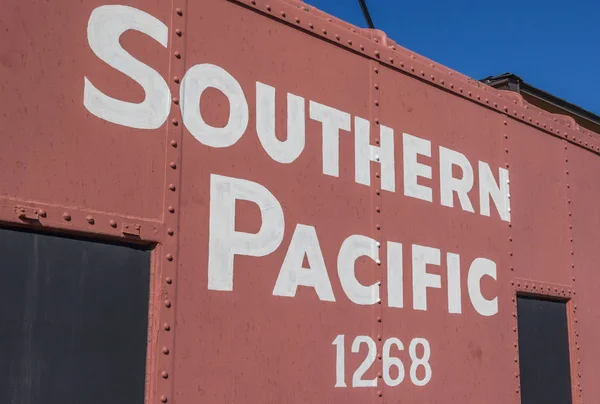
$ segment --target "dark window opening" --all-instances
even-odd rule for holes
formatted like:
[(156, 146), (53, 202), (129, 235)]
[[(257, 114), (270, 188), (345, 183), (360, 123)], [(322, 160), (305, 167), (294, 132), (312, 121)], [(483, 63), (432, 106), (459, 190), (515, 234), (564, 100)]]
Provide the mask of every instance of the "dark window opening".
[(520, 374), (521, 390), (521, 404), (572, 404), (570, 367), (570, 359), (568, 333), (567, 302), (531, 296), (517, 296), (517, 302)]
[(10, 230), (0, 229), (0, 321), (0, 402), (10, 404), (97, 404), (114, 403), (143, 404), (144, 400), (148, 315), (150, 264), (150, 252), (139, 248)]

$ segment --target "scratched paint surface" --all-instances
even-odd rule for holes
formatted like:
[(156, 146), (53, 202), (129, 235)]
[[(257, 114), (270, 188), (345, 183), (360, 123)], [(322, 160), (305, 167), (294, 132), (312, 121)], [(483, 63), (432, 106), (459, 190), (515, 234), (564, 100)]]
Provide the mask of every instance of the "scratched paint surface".
[[(433, 87), (464, 79), (460, 74), (446, 75), (439, 66), (426, 70), (429, 61), (400, 48), (393, 62), (368, 30), (349, 35), (349, 26), (294, 1), (247, 2), (208, 0), (201, 3), (123, 0), (120, 6), (97, 1), (65, 6), (28, 0), (4, 2), (0, 9), (0, 67), (0, 133), (4, 146), (0, 151), (0, 222), (131, 239), (120, 223), (153, 220), (154, 234), (141, 232), (136, 241), (155, 242), (147, 380), (147, 402), (309, 402), (354, 403), (395, 401), (519, 403), (518, 354), (513, 302), (516, 289), (552, 284), (544, 294), (559, 296), (561, 288), (571, 292), (569, 306), (574, 395), (592, 402), (600, 397), (593, 380), (598, 332), (595, 277), (598, 190), (593, 177), (597, 154), (530, 125), (505, 114), (498, 99), (478, 89)], [(17, 206), (27, 205), (27, 220), (19, 219)], [(597, 138), (589, 137), (589, 147), (597, 147)], [(89, 220), (92, 211), (104, 220)], [(37, 216), (42, 207), (49, 215)]]

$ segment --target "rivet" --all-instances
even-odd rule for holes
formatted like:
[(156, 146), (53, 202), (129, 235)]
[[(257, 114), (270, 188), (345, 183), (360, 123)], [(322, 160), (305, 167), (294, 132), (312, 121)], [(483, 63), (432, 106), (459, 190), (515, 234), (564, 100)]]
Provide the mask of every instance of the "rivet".
[(168, 299), (164, 301), (164, 303), (165, 307), (170, 308), (171, 306), (171, 304), (170, 299), (169, 301)]
[(360, 49), (364, 51), (364, 46), (362, 45), (360, 45)]
[(376, 207), (376, 212), (378, 212), (378, 214), (381, 210), (379, 206)]
[(377, 100), (374, 101), (375, 106), (379, 106), (379, 101)]
[(349, 40), (347, 41), (349, 45), (352, 45), (352, 40)]
[(375, 50), (374, 53), (376, 57), (380, 57), (380, 52), (377, 50)]
[(381, 341), (382, 339), (381, 335), (377, 335), (377, 337), (376, 337), (378, 341)]
[(286, 17), (286, 15), (285, 11), (281, 11), (281, 15), (282, 17)]
[(376, 189), (376, 195), (380, 195), (380, 190), (378, 189)]
[(378, 354), (377, 357), (380, 361), (382, 359), (382, 355), (380, 354)]
[(173, 97), (172, 101), (173, 101), (174, 104), (178, 105), (179, 103), (179, 98), (177, 97)]
[(175, 57), (179, 59), (181, 58), (181, 53), (179, 51), (175, 51), (174, 54)]
[(184, 15), (183, 14), (183, 11), (179, 8), (176, 8), (176, 13), (180, 16)]
[(170, 213), (174, 213), (175, 211), (174, 207), (173, 206), (169, 206), (168, 209), (168, 210)]
[(311, 23), (309, 23), (309, 26), (312, 30), (314, 27), (315, 26)]
[(161, 376), (165, 379), (169, 378), (168, 377), (168, 375), (167, 371), (163, 370), (161, 373)]
[(339, 34), (335, 34), (335, 38), (338, 40), (340, 40), (340, 35)]
[(115, 220), (110, 220), (109, 223), (111, 227), (116, 228), (117, 226), (117, 224)]
[(89, 214), (86, 218), (87, 222), (90, 224), (94, 224), (95, 220), (94, 222), (94, 218), (90, 215)]
[(327, 30), (326, 29), (322, 29), (322, 33), (325, 35), (327, 35)]
[(71, 216), (68, 212), (64, 212), (66, 213), (63, 213), (63, 218), (65, 221), (69, 221), (71, 220)]
[(172, 284), (172, 278), (170, 277), (166, 277), (165, 280), (166, 283), (168, 284)]
[(163, 403), (167, 403), (167, 397), (163, 395), (160, 397), (160, 401)]
[(167, 347), (163, 347), (162, 349), (162, 353), (166, 355), (170, 354), (169, 353), (169, 349)]
[(164, 330), (169, 331), (170, 329), (170, 325), (168, 323), (164, 323), (163, 326)]
[(394, 58), (393, 57), (389, 57), (389, 62), (392, 64), (394, 64)]
[(378, 372), (377, 376), (378, 378), (382, 378), (382, 373), (380, 372)]
[(379, 69), (376, 67), (372, 70), (374, 70), (374, 73), (378, 74), (379, 73)]
[(381, 397), (383, 396), (381, 395), (383, 395), (381, 391), (378, 391), (378, 396)]
[(40, 217), (44, 218), (48, 215), (47, 214), (44, 210), (40, 210), (38, 214), (39, 214)]
[(297, 17), (295, 17), (295, 19), (296, 23), (300, 23), (300, 19)]
[(173, 184), (169, 184), (169, 188), (171, 191), (175, 191), (176, 190), (176, 186)]
[(374, 87), (375, 89), (379, 89), (379, 85), (377, 84), (375, 84)]
[(256, 0), (251, 0), (251, 4), (254, 5), (256, 5)]
[(375, 173), (376, 178), (380, 178), (380, 173), (378, 172)]
[(170, 161), (170, 166), (172, 169), (176, 169), (177, 166), (175, 162), (173, 160), (171, 163)]
[(172, 261), (173, 259), (172, 253), (171, 255), (170, 253), (166, 255), (166, 257), (168, 261)]
[(382, 318), (381, 317), (377, 317), (377, 322), (382, 322)]
[(177, 147), (178, 144), (176, 140), (171, 140), (170, 144), (171, 144), (172, 147)]
[(266, 9), (269, 11), (271, 11), (271, 6), (270, 5), (266, 5)]
[(379, 230), (381, 229), (381, 226), (380, 225), (376, 225), (376, 229)]
[(177, 29), (175, 30), (176, 34), (177, 35), (181, 37), (182, 36), (182, 32), (181, 29)]
[(175, 119), (172, 119), (171, 123), (173, 124), (171, 125), (178, 126), (179, 123), (177, 119), (173, 118)]
[(180, 78), (178, 76), (174, 76), (173, 80), (174, 80), (175, 83), (180, 83)]

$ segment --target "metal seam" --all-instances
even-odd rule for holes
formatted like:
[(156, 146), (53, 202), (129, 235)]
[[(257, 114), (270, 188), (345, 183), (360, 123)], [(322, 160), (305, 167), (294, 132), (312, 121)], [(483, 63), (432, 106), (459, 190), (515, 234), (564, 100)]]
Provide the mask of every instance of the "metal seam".
[[(386, 279), (383, 272), (381, 250), (382, 241), (381, 220), (382, 199), (381, 194), (381, 167), (377, 166), (375, 173), (373, 183), (377, 185), (369, 189), (376, 189), (372, 199), (374, 207), (373, 218), (375, 238), (377, 242), (378, 253), (379, 259), (376, 263), (375, 269), (376, 275), (379, 280), (380, 297), (375, 309), (377, 313), (373, 328), (377, 329), (375, 341), (377, 347), (379, 363), (381, 363), (384, 333), (383, 304), (381, 304), (381, 295), (383, 288), (383, 280)], [(381, 147), (379, 127), (380, 113), (380, 96), (379, 63), (372, 61), (368, 63), (370, 83), (369, 98), (370, 124), (371, 128), (370, 133), (370, 144)], [(377, 380), (378, 384), (377, 395), (382, 403), (384, 399), (383, 391), (385, 387), (382, 378), (382, 371), (377, 372)]]
[(173, 357), (175, 349), (176, 316), (177, 300), (177, 272), (179, 257), (179, 251), (178, 247), (181, 185), (181, 171), (183, 127), (181, 111), (179, 107), (179, 90), (180, 76), (185, 72), (185, 60), (186, 54), (185, 39), (186, 13), (187, 9), (185, 0), (173, 0), (171, 7), (171, 25), (169, 55), (169, 80), (172, 97), (172, 106), (166, 133), (165, 170), (164, 225), (164, 240), (162, 251), (162, 270), (159, 278), (160, 286), (159, 302), (160, 306), (160, 317), (158, 335), (158, 365), (156, 369), (156, 397), (151, 397), (151, 402), (172, 403), (174, 394), (173, 380), (174, 376)]
[[(579, 348), (579, 335), (577, 315), (577, 306), (575, 302), (575, 290), (573, 290), (573, 297), (568, 307), (570, 309), (569, 318), (569, 334), (570, 348), (575, 348), (570, 350), (572, 375), (571, 376), (573, 390), (572, 393), (574, 401), (581, 403), (583, 402), (583, 397), (581, 379)], [(572, 275), (571, 280), (573, 289), (576, 289), (576, 284), (577, 276), (575, 275), (576, 267), (574, 255), (575, 253), (574, 234), (572, 216), (573, 209), (572, 206), (572, 199), (570, 181), (569, 158), (569, 152), (568, 143), (565, 141), (564, 150), (564, 158), (566, 194), (567, 200), (566, 206), (570, 251), (570, 270)]]

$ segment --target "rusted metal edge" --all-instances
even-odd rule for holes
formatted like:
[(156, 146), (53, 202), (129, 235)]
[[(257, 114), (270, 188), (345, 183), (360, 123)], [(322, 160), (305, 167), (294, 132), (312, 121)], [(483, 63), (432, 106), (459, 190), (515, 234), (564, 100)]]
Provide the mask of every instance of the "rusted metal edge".
[(499, 90), (419, 56), (397, 45), (384, 46), (378, 38), (367, 39), (361, 29), (344, 29), (342, 25), (331, 17), (322, 17), (327, 14), (320, 11), (312, 13), (312, 6), (300, 7), (284, 0), (227, 0), (247, 7), (310, 33), (315, 36), (351, 50), (366, 57), (377, 61), (383, 65), (405, 73), (437, 87), (445, 90), (534, 127), (544, 132), (561, 138), (600, 155), (600, 134), (572, 126), (559, 121), (560, 117), (541, 115), (528, 104), (520, 105), (514, 100), (502, 94)]
[(0, 221), (9, 225), (34, 229), (82, 233), (95, 236), (99, 235), (136, 243), (156, 243), (160, 241), (163, 224), (157, 220), (126, 216), (118, 214), (83, 209), (78, 207), (58, 205), (18, 199), (7, 197), (0, 197)]
[[(177, 271), (179, 252), (178, 248), (181, 184), (181, 171), (183, 128), (180, 108), (172, 108), (166, 129), (165, 172), (163, 215), (164, 226), (160, 248), (157, 253), (157, 272), (154, 289), (156, 293), (152, 302), (159, 318), (154, 349), (156, 360), (151, 371), (154, 376), (148, 389), (147, 399), (149, 403), (174, 403), (174, 362), (177, 296)], [(171, 17), (169, 47), (169, 82), (173, 104), (179, 105), (179, 83), (185, 72), (186, 49), (187, 0), (173, 0), (171, 4)]]

